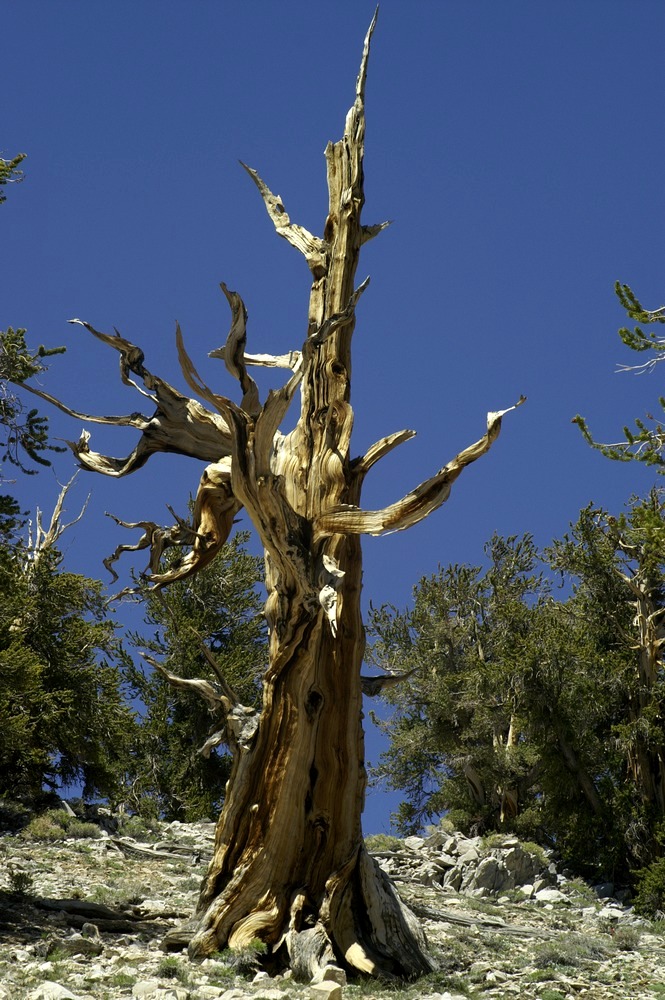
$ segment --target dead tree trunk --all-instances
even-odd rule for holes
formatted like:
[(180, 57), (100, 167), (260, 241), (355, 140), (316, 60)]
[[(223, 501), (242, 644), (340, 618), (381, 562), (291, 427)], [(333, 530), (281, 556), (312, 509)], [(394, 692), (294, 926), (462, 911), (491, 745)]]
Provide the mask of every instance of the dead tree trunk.
[[(419, 922), (400, 902), (389, 881), (364, 850), (360, 824), (366, 781), (361, 710), (363, 689), (376, 693), (387, 679), (361, 678), (364, 638), (361, 610), (361, 534), (396, 531), (417, 523), (443, 503), (461, 470), (486, 452), (499, 433), (503, 413), (490, 414), (485, 435), (398, 502), (378, 511), (360, 510), (362, 482), (374, 463), (414, 434), (406, 430), (381, 439), (359, 458), (350, 457), (353, 414), (350, 402), (351, 346), (357, 301), (368, 284), (353, 285), (361, 246), (386, 227), (362, 225), (365, 79), (373, 22), (366, 38), (355, 96), (341, 140), (326, 149), (329, 207), (322, 238), (291, 222), (282, 202), (249, 167), (277, 232), (304, 255), (312, 276), (307, 335), (301, 350), (280, 358), (245, 354), (245, 308), (239, 296), (222, 286), (232, 311), (232, 326), (225, 348), (212, 352), (240, 382), (243, 397), (239, 406), (204, 386), (176, 333), (181, 365), (188, 384), (206, 405), (183, 396), (144, 368), (142, 352), (120, 336), (108, 336), (83, 326), (120, 352), (123, 381), (138, 374), (157, 405), (154, 416), (91, 418), (141, 429), (140, 445), (125, 459), (112, 459), (90, 451), (87, 433), (72, 447), (83, 467), (117, 477), (142, 466), (153, 451), (174, 451), (209, 461), (198, 491), (193, 527), (180, 522), (169, 530), (141, 521), (145, 535), (135, 548), (151, 548), (151, 579), (157, 587), (195, 571), (214, 557), (243, 506), (260, 536), (266, 556), (270, 655), (259, 719), (235, 703), (229, 688), (193, 681), (202, 695), (220, 706), (225, 736), (235, 751), (234, 765), (217, 831), (215, 851), (187, 937), (191, 955), (201, 956), (259, 938), (275, 953), (284, 948), (298, 977), (307, 978), (334, 961), (369, 974), (414, 977), (432, 968)], [(247, 364), (279, 366), (292, 370), (287, 383), (262, 404)], [(159, 556), (171, 544), (191, 546), (177, 570), (160, 573)], [(278, 428), (298, 387), (301, 391), (301, 415), (293, 432), (283, 436)], [(83, 416), (46, 396), (71, 415)]]

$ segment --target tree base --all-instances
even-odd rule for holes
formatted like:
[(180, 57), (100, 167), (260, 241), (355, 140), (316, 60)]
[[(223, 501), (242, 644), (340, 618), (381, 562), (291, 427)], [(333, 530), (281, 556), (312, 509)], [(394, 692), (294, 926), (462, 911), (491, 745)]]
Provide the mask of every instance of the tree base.
[[(267, 960), (292, 970), (295, 980), (302, 982), (320, 980), (327, 967), (343, 968), (348, 974), (363, 974), (387, 980), (414, 979), (437, 968), (428, 951), (426, 938), (418, 919), (402, 901), (390, 880), (363, 846), (346, 866), (328, 879), (324, 897), (315, 917), (303, 892), (292, 893), (290, 905), (285, 907), (283, 927), (277, 937), (274, 932), (274, 914), (271, 913)], [(191, 959), (202, 959), (226, 947), (243, 947), (243, 942), (234, 941), (232, 932), (225, 941), (218, 938), (211, 923), (210, 909), (167, 933), (162, 943), (163, 950), (188, 950)], [(256, 904), (243, 920), (251, 915), (255, 938), (263, 940), (262, 931), (267, 931), (267, 915), (262, 929), (261, 908)], [(219, 926), (219, 909), (215, 908), (215, 924)]]

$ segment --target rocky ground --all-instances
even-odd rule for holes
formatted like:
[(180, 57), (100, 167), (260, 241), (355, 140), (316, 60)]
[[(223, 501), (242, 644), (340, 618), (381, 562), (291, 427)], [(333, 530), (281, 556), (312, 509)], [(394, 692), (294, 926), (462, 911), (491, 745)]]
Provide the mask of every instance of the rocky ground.
[(257, 970), (260, 955), (223, 955), (193, 965), (184, 955), (165, 955), (158, 946), (164, 932), (192, 912), (212, 842), (213, 824), (163, 824), (152, 832), (125, 824), (125, 830), (80, 823), (62, 813), (51, 820), (40, 818), (19, 832), (0, 834), (0, 1000), (111, 1000), (132, 997), (154, 1000), (316, 1000), (387, 1000), (392, 997), (425, 1000), (573, 1000), (644, 1000), (665, 997), (665, 925), (638, 919), (621, 893), (615, 898), (612, 884), (594, 887), (562, 874), (539, 848), (509, 838), (471, 839), (437, 830), (425, 839), (369, 838), (370, 848), (422, 921), (440, 970), (415, 984), (394, 987), (370, 981), (344, 983), (344, 976), (312, 986)]

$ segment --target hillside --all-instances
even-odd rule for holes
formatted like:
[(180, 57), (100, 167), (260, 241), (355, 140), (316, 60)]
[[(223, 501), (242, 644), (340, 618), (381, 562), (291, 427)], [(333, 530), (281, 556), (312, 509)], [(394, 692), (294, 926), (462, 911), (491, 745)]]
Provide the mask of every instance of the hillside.
[(110, 1000), (132, 997), (156, 1000), (285, 1000), (298, 997), (343, 1000), (395, 997), (449, 1000), (465, 998), (539, 1000), (649, 1000), (665, 996), (665, 925), (641, 920), (611, 884), (593, 888), (559, 870), (542, 850), (507, 837), (483, 840), (437, 830), (427, 838), (368, 838), (373, 854), (422, 921), (441, 970), (411, 986), (363, 983), (327, 982), (314, 987), (260, 969), (260, 954), (223, 955), (192, 965), (183, 954), (165, 954), (159, 947), (164, 933), (191, 914), (212, 842), (214, 824), (157, 824), (149, 831), (138, 820), (98, 816), (96, 823), (83, 823), (62, 812), (39, 817), (22, 830), (0, 834), (0, 1000)]

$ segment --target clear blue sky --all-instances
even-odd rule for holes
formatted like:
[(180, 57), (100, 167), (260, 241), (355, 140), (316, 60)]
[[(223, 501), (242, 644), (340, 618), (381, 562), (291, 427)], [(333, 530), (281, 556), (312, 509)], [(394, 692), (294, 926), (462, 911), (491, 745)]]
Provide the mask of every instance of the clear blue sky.
[[(373, 44), (367, 90), (366, 223), (394, 219), (394, 226), (365, 248), (358, 275), (373, 280), (358, 309), (354, 363), (355, 451), (404, 426), (419, 432), (369, 476), (364, 506), (384, 506), (423, 480), (485, 431), (485, 414), (527, 395), (529, 404), (508, 417), (492, 452), (463, 474), (446, 505), (417, 529), (365, 543), (366, 602), (406, 604), (416, 580), (448, 562), (478, 562), (489, 535), (531, 532), (542, 546), (561, 533), (589, 500), (618, 511), (632, 492), (645, 491), (655, 479), (646, 469), (610, 463), (588, 448), (570, 419), (581, 411), (599, 438), (617, 441), (623, 424), (657, 405), (663, 378), (615, 374), (615, 365), (633, 360), (615, 335), (625, 318), (613, 294), (613, 280), (627, 281), (652, 308), (665, 299), (663, 125), (665, 6), (661, 0), (467, 0), (383, 0)], [(115, 354), (65, 322), (76, 315), (109, 332), (114, 326), (145, 350), (147, 367), (181, 387), (173, 336), (177, 319), (203, 376), (219, 391), (237, 392), (221, 363), (206, 356), (225, 339), (229, 317), (219, 280), (241, 293), (249, 310), (248, 351), (278, 353), (300, 346), (306, 327), (309, 275), (303, 259), (277, 236), (238, 158), (256, 168), (283, 200), (293, 220), (320, 234), (327, 209), (323, 148), (341, 134), (373, 5), (356, 0), (263, 2), (27, 1), (3, 6), (0, 45), (3, 74), (0, 155), (27, 152), (26, 179), (2, 208), (1, 326), (26, 326), (31, 343), (67, 344), (67, 355), (54, 361), (43, 387), (84, 412), (127, 413), (144, 407), (141, 399), (119, 383)], [(102, 559), (124, 538), (102, 513), (167, 522), (166, 502), (183, 514), (201, 471), (192, 461), (155, 455), (147, 467), (122, 482), (80, 475), (78, 501), (92, 491), (89, 513), (70, 534), (66, 554), (69, 569), (103, 577)], [(58, 488), (49, 471), (19, 484), (23, 502), (49, 509)], [(136, 440), (131, 432), (91, 426), (94, 450), (126, 455)], [(374, 792), (368, 797), (367, 831), (386, 829), (395, 798)], [(53, 434), (76, 439), (79, 424), (54, 412)], [(54, 466), (60, 482), (69, 477), (73, 463), (64, 455)], [(379, 743), (368, 733), (368, 757), (376, 759)]]

